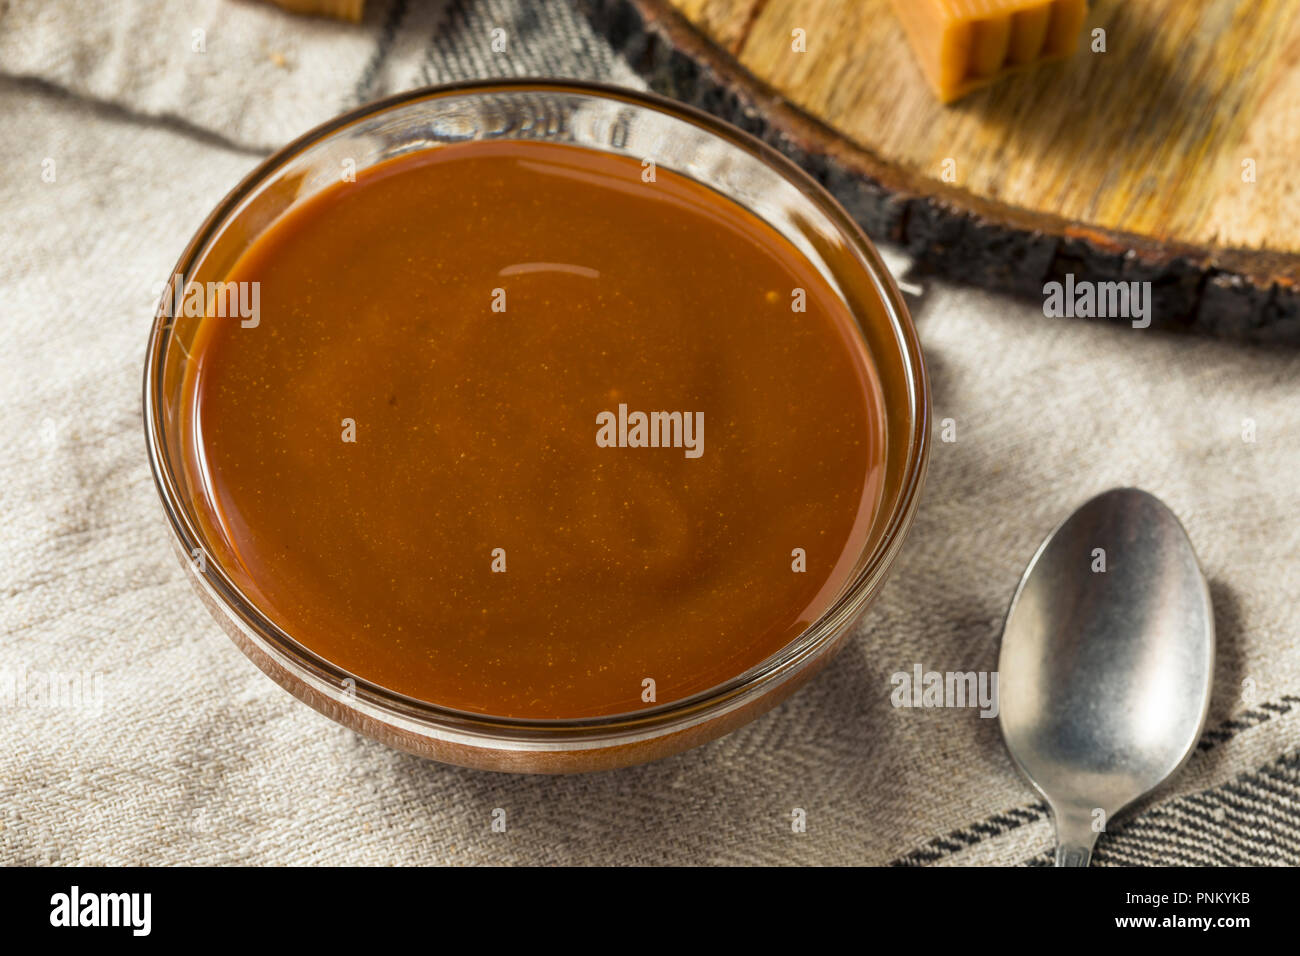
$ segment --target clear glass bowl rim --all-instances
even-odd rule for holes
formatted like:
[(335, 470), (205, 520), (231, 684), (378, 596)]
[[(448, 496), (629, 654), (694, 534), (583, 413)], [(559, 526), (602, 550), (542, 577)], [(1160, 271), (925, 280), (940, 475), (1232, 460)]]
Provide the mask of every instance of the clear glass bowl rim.
[[(341, 688), (353, 685), (347, 697), (368, 704), (371, 711), (420, 726), (429, 732), (559, 745), (572, 741), (670, 733), (752, 700), (783, 682), (844, 631), (881, 586), (914, 517), (928, 464), (930, 420), (929, 386), (920, 343), (902, 296), (873, 244), (843, 208), (813, 177), (770, 145), (704, 111), (657, 94), (587, 81), (518, 78), (468, 81), (414, 89), (362, 105), (303, 134), (262, 161), (224, 197), (191, 238), (171, 275), (189, 276), (200, 253), (229, 222), (245, 198), (298, 154), (350, 125), (416, 102), (457, 96), (541, 92), (565, 93), (616, 101), (665, 114), (702, 129), (757, 158), (786, 179), (833, 224), (878, 291), (902, 352), (909, 393), (911, 427), (903, 482), (878, 544), (843, 595), (795, 640), (773, 656), (728, 681), (689, 697), (630, 713), (577, 719), (502, 718), (447, 708), (391, 691), (334, 665), (288, 635), (256, 609), (213, 560), (198, 574), (221, 604), (251, 638), (274, 651), (274, 657), (297, 677), (334, 690), (341, 703)], [(185, 511), (166, 448), (162, 410), (162, 371), (170, 338), (170, 324), (160, 305), (152, 325), (144, 368), (143, 412), (149, 463), (166, 516), (183, 554), (209, 550)]]

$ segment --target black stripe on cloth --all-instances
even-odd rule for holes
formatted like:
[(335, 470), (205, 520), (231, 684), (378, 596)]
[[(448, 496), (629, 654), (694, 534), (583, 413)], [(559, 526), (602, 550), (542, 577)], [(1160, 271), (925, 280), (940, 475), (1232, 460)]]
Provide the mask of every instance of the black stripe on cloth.
[(920, 866), (935, 862), (982, 842), (986, 839), (1002, 835), (1029, 823), (1045, 818), (1049, 812), (1045, 803), (1039, 802), (1028, 806), (1011, 809), (935, 838), (890, 862), (889, 866)]
[(1263, 703), (1257, 707), (1225, 722), (1217, 728), (1205, 732), (1198, 744), (1198, 750), (1202, 752), (1209, 750), (1240, 732), (1292, 711), (1300, 704), (1300, 696), (1284, 695), (1276, 701)]
[[(420, 81), (426, 84), (473, 78), (514, 77), (562, 77), (607, 80), (616, 66), (615, 54), (593, 33), (590, 25), (573, 6), (571, 0), (558, 0), (552, 3), (522, 3), (499, 0), (454, 0), (448, 10), (445, 27), (429, 40), (420, 72)], [(505, 49), (499, 53), (492, 50), (493, 30), (504, 29)]]
[[(1125, 821), (1099, 839), (1092, 861), (1099, 866), (1217, 866), (1300, 865), (1300, 751), (1292, 751), (1254, 771), (1245, 772), (1217, 787), (1171, 799)], [(1051, 866), (1054, 853), (1048, 850), (1025, 861), (1028, 866)]]
[[(891, 861), (890, 866), (919, 866), (935, 862), (991, 838), (1044, 818), (1048, 815), (1048, 807), (1042, 801), (1022, 807), (1008, 810), (935, 838)], [(1300, 703), (1300, 696), (1284, 695), (1275, 701), (1262, 703), (1257, 707), (1224, 721), (1215, 728), (1205, 731), (1197, 746), (1197, 752), (1207, 752), (1237, 734), (1295, 710)], [(1050, 852), (1027, 861), (1029, 865), (1051, 864), (1054, 854)], [(1278, 796), (1283, 798), (1283, 805), (1288, 792), (1285, 782), (1278, 782)], [(1154, 809), (1134, 819), (1143, 819), (1154, 813)], [(1300, 838), (1294, 848), (1300, 851)]]
[(390, 0), (376, 48), (356, 84), (353, 93), (351, 106), (361, 105), (371, 99), (374, 84), (394, 45), (400, 25), (406, 14), (409, 0)]

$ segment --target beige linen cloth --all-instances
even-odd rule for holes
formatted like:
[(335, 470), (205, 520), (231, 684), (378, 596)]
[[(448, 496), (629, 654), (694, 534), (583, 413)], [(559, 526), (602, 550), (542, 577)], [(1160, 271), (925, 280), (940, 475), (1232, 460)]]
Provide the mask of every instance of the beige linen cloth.
[[(1219, 640), (1214, 701), (1203, 745), (1169, 789), (1102, 836), (1097, 863), (1300, 863), (1300, 665), (1296, 606), (1300, 601), (1300, 355), (1095, 322), (1043, 318), (1041, 307), (927, 279), (912, 304), (933, 377), (935, 420), (953, 419), (956, 441), (936, 441), (922, 507), (892, 577), (836, 662), (788, 703), (722, 740), (650, 766), (567, 778), (508, 776), (442, 766), (389, 750), (343, 729), (290, 697), (241, 656), (199, 604), (174, 556), (146, 460), (138, 394), (154, 291), (207, 211), (269, 150), (354, 104), (404, 87), (476, 75), (576, 75), (640, 85), (566, 3), (371, 1), (361, 26), (294, 17), (252, 0), (10, 0), (0, 5), (0, 364), (0, 542), (3, 640), (0, 652), (0, 863), (71, 864), (830, 864), (1043, 862), (1053, 841), (1048, 818), (1005, 754), (996, 723), (970, 710), (894, 709), (890, 675), (903, 670), (994, 670), (1001, 619), (1024, 564), (1045, 533), (1077, 504), (1112, 485), (1137, 484), (1162, 496), (1185, 522), (1212, 586)], [(80, 701), (49, 701), (37, 690), (51, 674), (86, 678)], [(491, 52), (491, 29), (507, 30), (508, 53)], [(806, 833), (791, 827), (794, 809), (806, 810)], [(506, 832), (491, 828), (495, 808), (506, 810)]]

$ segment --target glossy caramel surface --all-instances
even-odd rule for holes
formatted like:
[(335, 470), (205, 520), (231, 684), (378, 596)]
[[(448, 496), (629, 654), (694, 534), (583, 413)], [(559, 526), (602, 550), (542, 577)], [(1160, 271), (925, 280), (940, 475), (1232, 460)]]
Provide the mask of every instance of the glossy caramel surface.
[[(440, 706), (505, 717), (570, 718), (626, 713), (688, 696), (735, 677), (781, 649), (824, 612), (851, 574), (877, 502), (884, 450), (880, 388), (851, 316), (813, 266), (788, 242), (747, 211), (694, 182), (630, 159), (553, 143), (461, 144), (393, 159), (320, 192), (270, 227), (241, 258), (227, 279), (258, 284), (258, 322), (210, 316), (194, 341), (185, 391), (185, 474), (217, 559), (254, 604), (299, 643), (359, 677)], [(598, 442), (602, 412), (617, 416), (623, 412), (678, 412), (702, 423), (696, 456), (683, 445), (641, 447), (619, 427), (615, 447)]]

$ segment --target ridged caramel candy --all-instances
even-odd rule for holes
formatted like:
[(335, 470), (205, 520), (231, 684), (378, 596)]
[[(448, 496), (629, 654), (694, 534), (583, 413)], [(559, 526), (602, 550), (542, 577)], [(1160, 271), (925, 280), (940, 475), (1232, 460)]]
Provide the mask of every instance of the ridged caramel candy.
[(893, 0), (894, 7), (928, 81), (942, 102), (950, 102), (1018, 68), (1071, 55), (1087, 11), (1087, 0)]

